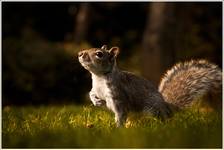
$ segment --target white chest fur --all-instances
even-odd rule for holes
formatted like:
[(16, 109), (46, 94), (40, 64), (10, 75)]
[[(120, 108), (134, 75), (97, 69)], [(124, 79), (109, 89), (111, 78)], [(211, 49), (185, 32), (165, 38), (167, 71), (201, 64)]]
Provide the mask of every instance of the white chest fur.
[(92, 89), (97, 96), (98, 97), (103, 100), (105, 100), (105, 101), (111, 97), (111, 91), (108, 85), (107, 84), (107, 80), (105, 78), (96, 76), (97, 75), (92, 75)]

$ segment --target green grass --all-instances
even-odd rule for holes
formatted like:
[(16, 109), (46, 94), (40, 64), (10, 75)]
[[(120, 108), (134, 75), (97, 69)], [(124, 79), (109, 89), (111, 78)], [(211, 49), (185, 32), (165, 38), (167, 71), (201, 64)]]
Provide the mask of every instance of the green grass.
[(91, 106), (78, 106), (73, 105), (69, 106), (63, 106), (17, 107), (4, 107), (2, 113), (2, 147), (5, 148), (222, 148), (222, 120), (220, 115), (216, 113), (201, 113), (193, 109), (180, 112), (170, 119), (164, 122), (148, 116), (140, 117), (137, 115), (132, 115), (126, 124), (126, 128), (116, 128), (114, 123), (113, 114), (105, 109)]

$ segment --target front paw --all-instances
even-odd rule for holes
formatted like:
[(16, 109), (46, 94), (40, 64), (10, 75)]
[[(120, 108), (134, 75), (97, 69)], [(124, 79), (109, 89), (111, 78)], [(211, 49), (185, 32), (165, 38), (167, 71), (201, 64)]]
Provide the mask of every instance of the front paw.
[(101, 106), (106, 105), (106, 102), (103, 100), (97, 97), (97, 95), (93, 92), (92, 91), (89, 93), (90, 99), (92, 102), (94, 106)]
[(106, 104), (105, 101), (101, 100), (97, 100), (96, 102), (95, 100), (93, 104), (96, 106), (104, 106)]

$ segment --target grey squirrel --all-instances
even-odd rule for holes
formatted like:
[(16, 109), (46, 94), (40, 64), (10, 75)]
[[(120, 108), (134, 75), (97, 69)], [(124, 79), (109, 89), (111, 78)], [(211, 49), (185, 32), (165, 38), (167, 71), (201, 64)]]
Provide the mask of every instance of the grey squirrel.
[(137, 76), (129, 72), (120, 70), (117, 66), (116, 59), (119, 53), (119, 47), (113, 47), (108, 50), (106, 45), (104, 45), (100, 48), (92, 48), (78, 52), (78, 59), (82, 66), (91, 73), (92, 79), (92, 88), (89, 93), (90, 99), (95, 106), (99, 106), (106, 105), (108, 109), (114, 112), (117, 126), (123, 125), (126, 120), (128, 113), (134, 111), (148, 113), (163, 119), (171, 116), (174, 109), (180, 109), (191, 106), (197, 99), (202, 98), (206, 99), (215, 107), (221, 107), (222, 79), (222, 72), (217, 66), (204, 60), (193, 61), (177, 64), (169, 70), (167, 72), (162, 79), (158, 89), (149, 81), (143, 78)]

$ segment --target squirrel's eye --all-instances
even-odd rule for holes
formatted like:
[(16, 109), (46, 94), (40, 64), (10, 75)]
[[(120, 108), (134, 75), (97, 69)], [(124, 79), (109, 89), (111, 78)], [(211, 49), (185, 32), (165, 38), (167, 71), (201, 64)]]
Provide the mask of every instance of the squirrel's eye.
[(103, 57), (103, 53), (101, 52), (96, 52), (96, 56), (99, 58), (102, 58)]

